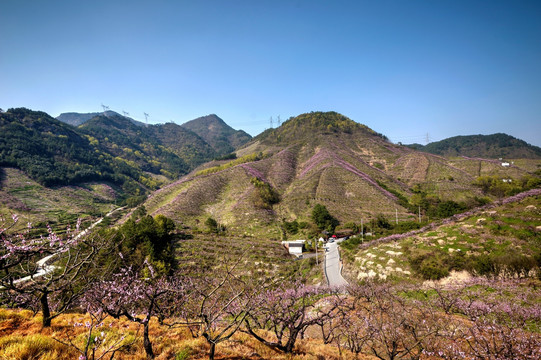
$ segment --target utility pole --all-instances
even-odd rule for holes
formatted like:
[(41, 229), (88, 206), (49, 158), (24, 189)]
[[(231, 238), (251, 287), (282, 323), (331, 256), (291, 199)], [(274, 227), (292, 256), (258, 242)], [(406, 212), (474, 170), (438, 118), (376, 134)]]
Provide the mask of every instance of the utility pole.
[(421, 223), (421, 215), (420, 210), (420, 206), (419, 204), (418, 211), (419, 223)]
[(315, 239), (314, 242), (315, 242), (315, 246), (316, 260), (316, 266), (318, 266), (318, 239)]
[(361, 238), (363, 242), (364, 240), (364, 233), (363, 224), (363, 220), (361, 217)]
[(395, 212), (396, 224), (398, 224), (398, 217), (397, 210), (395, 207)]

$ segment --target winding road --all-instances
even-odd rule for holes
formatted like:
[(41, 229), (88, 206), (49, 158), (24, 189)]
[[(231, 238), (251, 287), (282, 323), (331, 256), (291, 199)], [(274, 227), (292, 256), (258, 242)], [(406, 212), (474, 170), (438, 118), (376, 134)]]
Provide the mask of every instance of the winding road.
[(339, 287), (347, 285), (349, 283), (341, 276), (341, 263), (337, 242), (327, 243), (328, 252), (326, 252), (325, 265), (325, 271), (327, 278), (329, 286), (334, 287)]
[[(49, 260), (58, 254), (56, 253), (47, 256), (43, 258), (36, 262), (37, 266), (37, 271), (33, 274), (13, 281), (14, 284), (24, 282), (41, 277), (53, 271), (57, 267), (52, 264), (48, 264)], [(72, 240), (77, 240), (81, 237), (87, 234), (96, 226), (102, 222), (105, 217), (109, 217), (111, 215), (116, 211), (124, 209), (126, 207), (121, 207), (112, 210), (103, 217), (99, 219), (93, 223), (87, 228), (76, 235)]]

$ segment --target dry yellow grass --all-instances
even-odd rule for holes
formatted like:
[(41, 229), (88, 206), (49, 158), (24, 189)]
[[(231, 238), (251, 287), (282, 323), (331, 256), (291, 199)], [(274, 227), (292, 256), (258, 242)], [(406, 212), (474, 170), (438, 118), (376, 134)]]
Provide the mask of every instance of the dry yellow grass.
[[(81, 349), (86, 340), (87, 330), (86, 326), (74, 326), (91, 320), (88, 315), (76, 314), (63, 314), (54, 320), (51, 328), (42, 328), (39, 315), (34, 317), (31, 312), (24, 310), (0, 309), (0, 360), (67, 360), (78, 359), (80, 355), (75, 348), (62, 344), (57, 339), (67, 344), (70, 340)], [(342, 355), (337, 347), (323, 344), (320, 339), (299, 339), (295, 354), (286, 354), (270, 349), (244, 333), (237, 333), (232, 339), (217, 345), (215, 359), (228, 360), (239, 359), (254, 360), (259, 359), (294, 360), (319, 360), (323, 359), (336, 360), (342, 359), (347, 360), (356, 358), (344, 349)], [(154, 318), (150, 327), (150, 336), (157, 360), (176, 359), (204, 360), (208, 358), (209, 347), (203, 338), (192, 338), (186, 328), (170, 328), (160, 325)], [(118, 320), (107, 318), (95, 333), (105, 332), (110, 342), (126, 336), (124, 342), (133, 343), (121, 352), (115, 354), (115, 359), (126, 360), (145, 360), (146, 356), (143, 348), (141, 332), (136, 324), (123, 320)], [(97, 349), (96, 355), (100, 355), (105, 345)], [(361, 356), (357, 359), (368, 359), (373, 358)]]

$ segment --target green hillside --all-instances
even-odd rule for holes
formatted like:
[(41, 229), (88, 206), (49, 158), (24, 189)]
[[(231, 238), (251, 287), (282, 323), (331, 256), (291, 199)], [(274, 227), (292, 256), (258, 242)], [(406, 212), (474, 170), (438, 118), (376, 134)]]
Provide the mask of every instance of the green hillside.
[[(114, 111), (109, 110), (104, 112), (84, 113), (79, 113), (73, 112), (63, 113), (56, 117), (56, 119), (65, 123), (69, 124), (73, 126), (78, 126), (83, 124), (89, 120), (95, 117), (100, 116), (122, 116)], [(145, 126), (145, 124), (128, 117), (125, 118), (129, 119), (134, 125), (141, 126)]]
[(452, 273), (463, 278), (474, 276), (493, 276), (506, 275), (512, 277), (526, 277), (533, 270), (541, 266), (541, 192), (539, 188), (466, 213), (457, 217), (427, 225), (422, 229), (409, 235), (395, 235), (375, 240), (365, 235), (363, 244), (360, 237), (350, 239), (341, 245), (345, 266), (345, 272), (352, 281), (373, 278), (401, 280), (408, 279), (434, 280), (445, 277)]
[[(164, 146), (154, 135), (152, 131), (152, 127), (137, 126), (122, 116), (106, 116), (100, 115), (86, 122), (78, 128), (80, 132), (88, 136), (96, 146), (104, 149), (116, 158), (123, 159), (126, 164), (141, 171), (157, 175), (164, 175), (171, 179), (175, 178), (190, 171), (190, 166), (182, 159), (170, 149)], [(150, 187), (156, 188), (157, 184)]]
[(136, 170), (126, 166), (99, 147), (74, 128), (57, 120), (42, 112), (37, 112), (26, 109), (12, 109), (0, 114), (0, 130), (2, 140), (0, 144), (0, 167), (15, 167), (20, 169), (33, 179), (46, 186), (74, 184), (85, 181), (92, 181), (97, 180), (123, 183), (130, 179), (137, 179), (138, 174)]
[(449, 138), (436, 142), (430, 143), (425, 146), (418, 144), (408, 145), (413, 149), (443, 156), (462, 156), (497, 159), (499, 158), (516, 159), (541, 159), (541, 148), (529, 144), (524, 141), (502, 133), (488, 135), (481, 135), (459, 136)]

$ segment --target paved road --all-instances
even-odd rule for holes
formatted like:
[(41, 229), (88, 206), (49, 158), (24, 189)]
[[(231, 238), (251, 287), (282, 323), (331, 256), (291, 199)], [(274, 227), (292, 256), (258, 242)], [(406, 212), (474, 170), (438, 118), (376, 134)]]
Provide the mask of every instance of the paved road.
[(346, 280), (342, 276), (340, 270), (341, 265), (339, 255), (337, 243), (333, 242), (326, 245), (330, 249), (326, 254), (326, 262), (325, 264), (326, 268), (326, 272), (328, 280), (329, 286), (343, 286), (348, 284)]

